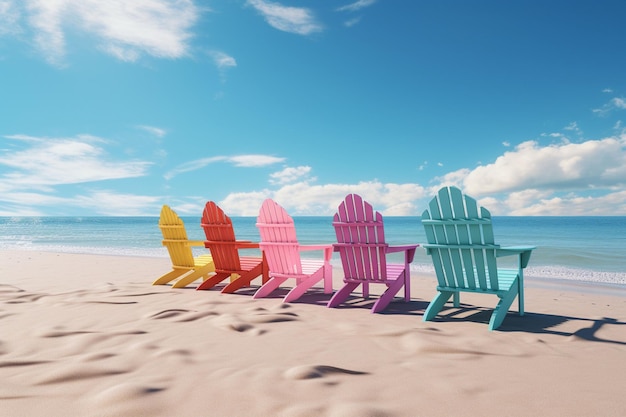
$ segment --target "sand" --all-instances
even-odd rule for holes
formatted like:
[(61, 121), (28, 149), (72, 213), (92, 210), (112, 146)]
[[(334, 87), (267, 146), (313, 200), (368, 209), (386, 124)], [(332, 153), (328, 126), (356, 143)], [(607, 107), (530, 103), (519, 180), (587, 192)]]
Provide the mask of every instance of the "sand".
[[(412, 302), (404, 303), (398, 297), (383, 314), (370, 314), (372, 302), (353, 297), (348, 305), (332, 310), (324, 306), (329, 297), (318, 288), (292, 304), (281, 304), (281, 290), (270, 298), (252, 300), (253, 289), (225, 295), (216, 290), (195, 291), (195, 284), (183, 289), (151, 285), (152, 281), (170, 268), (168, 259), (121, 257), (10, 251), (1, 251), (0, 256), (0, 416), (270, 416), (274, 417), (513, 416), (626, 416), (626, 293), (625, 288), (568, 286), (526, 280), (526, 317), (509, 314), (500, 329), (490, 333), (486, 325), (497, 298), (491, 296), (463, 295), (461, 309), (448, 308), (435, 322), (422, 323), (423, 312), (436, 290), (433, 276), (412, 276)], [(334, 270), (335, 288), (341, 284), (341, 270)]]

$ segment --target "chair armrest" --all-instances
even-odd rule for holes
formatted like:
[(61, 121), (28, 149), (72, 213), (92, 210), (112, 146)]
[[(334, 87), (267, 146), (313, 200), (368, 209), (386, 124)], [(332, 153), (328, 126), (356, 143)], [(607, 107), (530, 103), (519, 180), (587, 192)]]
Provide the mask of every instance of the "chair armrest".
[(197, 246), (204, 247), (204, 241), (198, 240), (189, 240), (188, 243), (189, 246)]
[(515, 255), (519, 255), (520, 268), (525, 268), (529, 261), (532, 251), (532, 250), (536, 249), (536, 246), (513, 246), (500, 248), (496, 251), (496, 257), (508, 256)]
[(238, 249), (241, 248), (245, 249), (250, 248), (259, 248), (259, 244), (258, 242), (246, 241), (237, 241), (233, 242), (235, 243)]
[(299, 245), (299, 249), (300, 251), (304, 251), (323, 250), (324, 252), (324, 260), (330, 260), (332, 256), (333, 246), (332, 244), (324, 244), (320, 245)]
[(224, 245), (231, 245), (238, 249), (259, 248), (259, 242), (243, 241), (208, 241), (208, 240), (203, 242), (204, 246), (208, 248), (211, 244)]
[(415, 244), (411, 245), (391, 246), (387, 247), (386, 253), (390, 253), (399, 252), (405, 251), (406, 253), (405, 258), (407, 263), (411, 263), (413, 261), (416, 250), (416, 248), (420, 246), (419, 244)]

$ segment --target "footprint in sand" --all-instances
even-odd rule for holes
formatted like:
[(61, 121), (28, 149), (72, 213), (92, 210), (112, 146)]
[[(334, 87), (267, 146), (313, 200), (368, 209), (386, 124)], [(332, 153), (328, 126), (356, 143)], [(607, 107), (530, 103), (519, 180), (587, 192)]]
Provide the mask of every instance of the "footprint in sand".
[(242, 311), (240, 314), (225, 313), (218, 316), (211, 321), (217, 327), (229, 330), (233, 330), (239, 332), (245, 332), (251, 335), (259, 335), (263, 334), (268, 330), (256, 327), (259, 325), (292, 321), (300, 319), (297, 314), (289, 311), (285, 311), (284, 307), (277, 308), (280, 312), (274, 312), (261, 307), (257, 307)]

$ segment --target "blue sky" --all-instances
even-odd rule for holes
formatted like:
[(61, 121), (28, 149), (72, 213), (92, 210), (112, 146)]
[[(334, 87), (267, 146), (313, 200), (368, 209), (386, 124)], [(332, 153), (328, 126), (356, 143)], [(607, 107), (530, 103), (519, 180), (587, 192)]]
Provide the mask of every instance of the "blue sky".
[(162, 204), (169, 204), (182, 215), (199, 215), (206, 200), (216, 201), (230, 215), (256, 216), (263, 198), (273, 197), (293, 215), (330, 215), (347, 193), (359, 193), (385, 215), (419, 215), (439, 187), (454, 183), (498, 215), (626, 215), (626, 24), (626, 3), (622, 0), (523, 0), (519, 1), (413, 0), (279, 0), (0, 0), (0, 215), (158, 215)]

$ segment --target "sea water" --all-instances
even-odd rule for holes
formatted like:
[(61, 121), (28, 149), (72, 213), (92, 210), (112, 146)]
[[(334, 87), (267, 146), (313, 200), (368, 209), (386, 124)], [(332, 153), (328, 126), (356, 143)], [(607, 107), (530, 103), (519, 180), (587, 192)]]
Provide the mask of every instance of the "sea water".
[[(501, 245), (530, 245), (538, 247), (533, 251), (529, 266), (525, 271), (526, 277), (598, 282), (602, 283), (626, 285), (626, 216), (605, 217), (493, 217), (495, 241)], [(0, 217), (0, 250), (24, 250), (130, 256), (167, 257), (167, 251), (161, 244), (162, 237), (158, 224), (158, 217)], [(386, 241), (393, 245), (425, 243), (424, 230), (418, 217), (399, 217), (389, 216), (384, 218)], [(331, 217), (308, 217), (294, 217), (300, 244), (332, 243), (335, 239)], [(237, 239), (259, 241), (259, 236), (254, 217), (232, 217)], [(419, 248), (411, 268), (416, 272), (433, 273), (432, 263), (424, 250)], [(200, 240), (204, 237), (199, 217), (183, 217), (189, 239)], [(206, 250), (202, 248), (194, 248), (194, 253), (199, 254)], [(338, 255), (334, 255), (333, 263), (339, 267)]]

